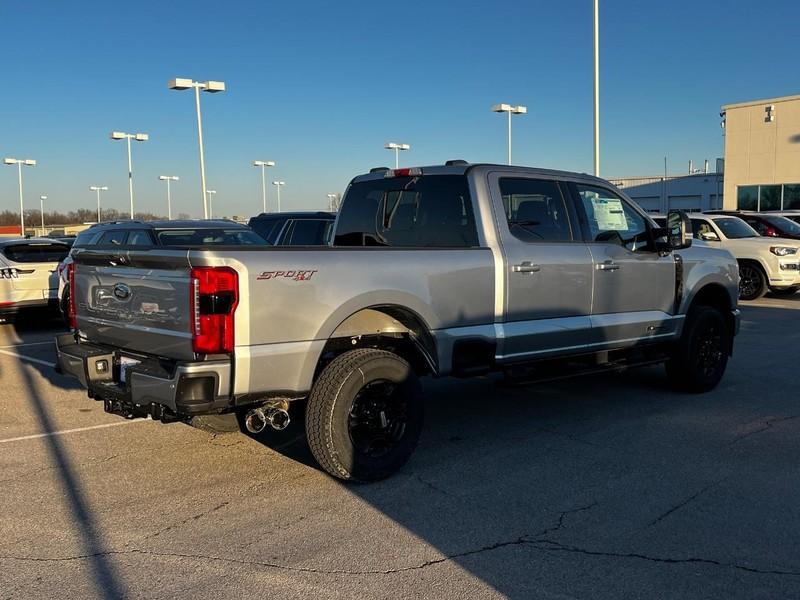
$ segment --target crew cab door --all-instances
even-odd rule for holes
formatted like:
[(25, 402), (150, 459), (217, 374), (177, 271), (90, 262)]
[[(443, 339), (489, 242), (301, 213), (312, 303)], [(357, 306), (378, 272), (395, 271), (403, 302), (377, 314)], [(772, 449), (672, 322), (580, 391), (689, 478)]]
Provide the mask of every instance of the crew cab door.
[(581, 238), (581, 232), (568, 190), (555, 179), (530, 177), (519, 173), (490, 173), (489, 182), (492, 193), (499, 241), (504, 257), (503, 271), (505, 307), (502, 326), (503, 334), (498, 344), (498, 361), (507, 362), (540, 357), (571, 351), (588, 343), (591, 325), (590, 318), (592, 287), (592, 258), (587, 246)]
[(657, 252), (650, 221), (645, 214), (618, 193), (604, 186), (576, 183), (571, 185), (594, 264), (594, 280), (591, 316), (592, 325), (591, 344), (596, 348), (628, 346), (672, 336), (678, 319), (673, 318), (676, 288), (675, 259), (672, 253)]

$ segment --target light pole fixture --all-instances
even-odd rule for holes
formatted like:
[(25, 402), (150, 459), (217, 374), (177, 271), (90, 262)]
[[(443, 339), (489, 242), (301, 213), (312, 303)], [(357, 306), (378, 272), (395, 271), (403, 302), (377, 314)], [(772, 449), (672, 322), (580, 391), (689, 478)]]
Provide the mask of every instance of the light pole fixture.
[(276, 186), (277, 196), (277, 212), (281, 212), (281, 208), (280, 191), (281, 187), (286, 184), (285, 183), (284, 181), (273, 181), (272, 184)]
[(337, 204), (338, 195), (329, 193), (327, 195), (329, 202), (329, 210), (330, 212), (334, 212), (338, 209)]
[(40, 207), (41, 223), (42, 235), (44, 235), (44, 230), (45, 226), (44, 219), (44, 202), (47, 198), (47, 195), (40, 195)]
[(4, 164), (9, 165), (18, 165), (18, 171), (19, 198), (20, 204), (20, 216), (21, 234), (24, 238), (25, 233), (24, 216), (23, 185), (22, 170), (22, 166), (36, 166), (36, 160), (30, 159), (26, 159), (4, 158)]
[(170, 186), (171, 182), (175, 181), (179, 181), (179, 176), (174, 176), (160, 175), (158, 180), (166, 181), (167, 193), (168, 219), (171, 220), (171, 191)]
[(131, 140), (142, 142), (149, 140), (149, 135), (144, 133), (139, 133), (131, 134), (117, 131), (113, 131), (110, 135), (111, 140), (120, 140), (125, 139), (127, 143), (128, 171), (128, 176), (130, 204), (130, 218), (134, 219), (134, 200), (132, 178)]
[(508, 113), (507, 158), (508, 165), (512, 163), (512, 115), (521, 115), (527, 113), (527, 107), (522, 105), (512, 105), (504, 103), (492, 105), (492, 111), (498, 113)]
[(217, 193), (216, 190), (210, 189), (206, 190), (209, 215), (207, 218), (213, 219), (213, 212), (212, 197)]
[(385, 149), (389, 150), (393, 150), (395, 153), (395, 168), (399, 168), (399, 152), (401, 151), (410, 150), (410, 144), (401, 143), (389, 142), (384, 145)]
[(593, 110), (594, 120), (594, 139), (593, 143), (594, 147), (594, 175), (600, 177), (600, 167), (599, 116), (599, 0), (594, 0), (593, 5), (593, 30), (594, 34), (593, 38), (594, 78)]
[(193, 88), (195, 93), (196, 114), (197, 118), (198, 136), (200, 166), (201, 192), (203, 202), (204, 218), (209, 218), (208, 209), (208, 198), (206, 192), (206, 181), (204, 155), (204, 150), (200, 101), (200, 91), (205, 91), (210, 93), (225, 92), (225, 82), (213, 81), (200, 82), (187, 78), (176, 78), (168, 81), (168, 88), (174, 90), (184, 90)]
[(96, 192), (97, 198), (97, 222), (100, 223), (101, 219), (101, 210), (100, 206), (101, 204), (100, 199), (101, 191), (106, 191), (109, 189), (108, 186), (90, 186), (89, 189), (91, 191)]
[(253, 167), (261, 167), (262, 191), (262, 203), (263, 207), (262, 212), (267, 213), (266, 196), (266, 189), (265, 170), (267, 167), (271, 167), (275, 166), (275, 161), (269, 161), (253, 160)]

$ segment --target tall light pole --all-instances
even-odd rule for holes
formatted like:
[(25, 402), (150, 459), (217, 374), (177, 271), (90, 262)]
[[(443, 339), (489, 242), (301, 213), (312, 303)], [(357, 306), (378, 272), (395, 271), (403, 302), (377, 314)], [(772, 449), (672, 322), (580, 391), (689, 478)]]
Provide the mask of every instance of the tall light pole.
[(594, 105), (593, 109), (594, 115), (594, 175), (599, 177), (600, 173), (599, 112), (599, 0), (593, 0), (593, 21), (594, 41), (593, 45), (594, 55)]
[(522, 105), (512, 105), (505, 103), (492, 105), (492, 111), (498, 113), (508, 113), (507, 138), (507, 160), (508, 164), (512, 164), (512, 115), (521, 115), (527, 113), (527, 107)]
[(281, 212), (281, 207), (280, 192), (281, 186), (285, 185), (285, 181), (273, 181), (272, 184), (276, 186), (277, 200), (277, 212)]
[(45, 226), (44, 219), (44, 200), (48, 199), (47, 198), (47, 195), (40, 195), (40, 207), (41, 223), (42, 235), (44, 235), (44, 230)]
[(206, 182), (202, 125), (200, 102), (200, 90), (211, 93), (215, 93), (225, 91), (225, 83), (218, 81), (197, 82), (187, 78), (176, 78), (168, 81), (168, 88), (175, 90), (184, 90), (193, 88), (195, 93), (195, 99), (197, 120), (199, 152), (201, 183), (201, 193), (203, 202), (204, 218), (209, 219), (208, 201), (206, 190)]
[(91, 191), (96, 192), (97, 198), (97, 222), (100, 223), (101, 219), (101, 207), (100, 209), (101, 204), (100, 199), (101, 191), (106, 191), (109, 189), (108, 186), (90, 186), (89, 189)]
[(20, 215), (21, 235), (25, 236), (24, 213), (23, 189), (22, 166), (36, 166), (36, 160), (30, 159), (26, 159), (4, 158), (4, 164), (9, 165), (18, 165), (18, 171), (19, 196), (20, 206)]
[(125, 139), (127, 143), (128, 171), (128, 176), (130, 204), (130, 218), (134, 219), (134, 201), (132, 177), (132, 167), (131, 144), (132, 139), (139, 142), (149, 141), (149, 135), (144, 133), (138, 133), (132, 134), (116, 131), (110, 133), (111, 140), (118, 140)]
[(385, 149), (389, 150), (393, 150), (395, 153), (395, 168), (399, 168), (399, 152), (401, 151), (410, 150), (410, 144), (401, 143), (389, 142), (384, 145)]
[(174, 176), (160, 175), (158, 180), (166, 181), (167, 193), (168, 216), (168, 220), (171, 220), (171, 192), (170, 185), (172, 181), (179, 181), (179, 176)]
[(213, 212), (212, 197), (217, 193), (216, 190), (211, 189), (207, 190), (206, 190), (209, 215), (208, 219), (209, 218), (213, 218)]
[(270, 167), (276, 166), (274, 161), (269, 161), (253, 160), (253, 166), (261, 168), (262, 190), (262, 206), (263, 204), (262, 212), (267, 213), (266, 194), (265, 168)]

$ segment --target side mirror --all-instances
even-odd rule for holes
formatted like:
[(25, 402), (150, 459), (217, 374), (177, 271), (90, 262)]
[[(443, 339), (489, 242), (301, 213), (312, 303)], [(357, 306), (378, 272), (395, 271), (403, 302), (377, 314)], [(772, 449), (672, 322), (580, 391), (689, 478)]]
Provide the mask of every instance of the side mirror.
[(716, 233), (715, 233), (711, 231), (708, 231), (700, 233), (700, 238), (704, 241), (719, 241), (719, 238)]
[(691, 222), (686, 212), (678, 210), (672, 210), (668, 213), (666, 225), (668, 246), (672, 250), (679, 250), (689, 248), (692, 244), (692, 229)]

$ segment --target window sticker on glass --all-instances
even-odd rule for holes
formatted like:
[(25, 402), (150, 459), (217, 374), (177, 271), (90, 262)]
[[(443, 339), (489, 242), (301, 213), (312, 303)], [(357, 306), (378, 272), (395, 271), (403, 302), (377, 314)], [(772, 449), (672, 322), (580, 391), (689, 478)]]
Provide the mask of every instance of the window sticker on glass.
[(628, 225), (621, 201), (615, 198), (604, 198), (596, 196), (591, 198), (594, 211), (594, 217), (600, 230), (628, 231)]

